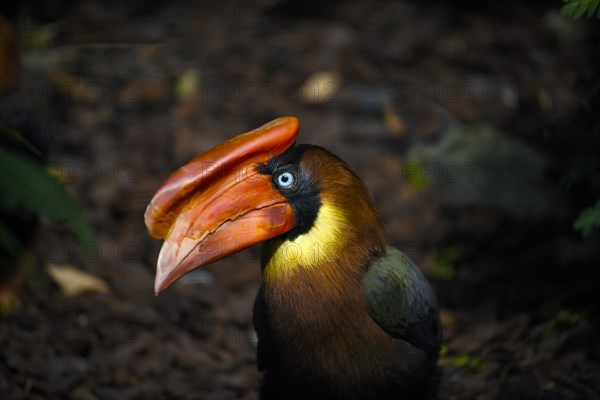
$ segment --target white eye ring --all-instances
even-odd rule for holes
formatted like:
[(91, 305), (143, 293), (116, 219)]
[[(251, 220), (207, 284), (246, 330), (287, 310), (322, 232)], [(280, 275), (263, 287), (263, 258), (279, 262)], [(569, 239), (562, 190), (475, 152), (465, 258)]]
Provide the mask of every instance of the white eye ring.
[(288, 188), (293, 186), (295, 182), (295, 178), (293, 174), (290, 172), (284, 172), (279, 175), (278, 174), (277, 181), (278, 185), (283, 188)]

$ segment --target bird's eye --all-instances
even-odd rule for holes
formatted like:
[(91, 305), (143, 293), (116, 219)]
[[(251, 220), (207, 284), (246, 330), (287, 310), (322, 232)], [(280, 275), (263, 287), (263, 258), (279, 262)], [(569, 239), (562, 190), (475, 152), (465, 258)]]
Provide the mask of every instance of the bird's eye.
[(295, 177), (293, 173), (288, 171), (289, 172), (284, 172), (278, 175), (277, 178), (277, 183), (280, 187), (285, 188), (289, 188), (293, 186), (295, 182)]

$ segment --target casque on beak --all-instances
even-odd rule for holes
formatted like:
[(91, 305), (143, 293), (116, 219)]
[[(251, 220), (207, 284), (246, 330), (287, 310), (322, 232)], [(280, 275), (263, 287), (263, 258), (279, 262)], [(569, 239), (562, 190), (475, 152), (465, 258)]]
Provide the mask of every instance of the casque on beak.
[(193, 269), (219, 260), (253, 245), (278, 236), (292, 229), (295, 225), (294, 213), (290, 203), (272, 186), (271, 176), (258, 173), (258, 167), (292, 146), (298, 132), (298, 120), (293, 117), (282, 117), (252, 131), (240, 135), (201, 154), (173, 173), (160, 187), (145, 211), (145, 224), (151, 236), (165, 240), (158, 259), (155, 283), (156, 294)]

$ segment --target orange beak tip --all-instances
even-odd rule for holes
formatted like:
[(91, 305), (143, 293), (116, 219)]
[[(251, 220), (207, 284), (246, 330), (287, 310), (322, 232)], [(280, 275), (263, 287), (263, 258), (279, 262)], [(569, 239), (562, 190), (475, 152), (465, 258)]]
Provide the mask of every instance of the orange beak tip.
[(271, 185), (271, 176), (260, 174), (256, 167), (281, 154), (295, 143), (300, 121), (294, 117), (281, 117), (254, 130), (236, 137), (198, 156), (172, 174), (157, 191), (145, 212), (145, 223), (152, 237), (165, 239), (158, 258), (154, 288), (156, 296), (186, 273), (200, 266), (217, 261), (257, 243), (270, 239), (292, 229), (295, 224), (293, 210), (285, 198)]

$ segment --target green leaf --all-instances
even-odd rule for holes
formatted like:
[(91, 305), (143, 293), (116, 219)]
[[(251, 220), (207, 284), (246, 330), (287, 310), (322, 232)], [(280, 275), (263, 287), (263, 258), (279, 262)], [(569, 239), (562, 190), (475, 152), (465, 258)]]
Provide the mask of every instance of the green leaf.
[(599, 199), (595, 206), (585, 209), (581, 212), (577, 218), (574, 223), (574, 229), (581, 231), (583, 236), (587, 237), (596, 229), (600, 228), (600, 201)]
[(587, 17), (592, 17), (597, 10), (596, 16), (600, 19), (600, 10), (599, 8), (600, 0), (564, 0), (564, 4), (561, 9), (561, 14), (574, 20), (581, 18), (587, 11)]
[(594, 15), (594, 13), (598, 7), (599, 3), (600, 5), (600, 0), (592, 0), (589, 4), (588, 12), (587, 13), (587, 17), (590, 18)]
[(10, 128), (4, 124), (0, 123), (0, 133), (14, 140), (26, 148), (39, 158), (42, 158), (42, 155), (39, 150), (20, 134), (20, 132)]
[(95, 246), (95, 240), (93, 231), (86, 221), (78, 206), (55, 176), (51, 175), (46, 169), (44, 165), (22, 156), (10, 153), (0, 147), (0, 193), (0, 209), (16, 214), (31, 215), (38, 215), (44, 217), (54, 224), (65, 224), (77, 237), (83, 246)]
[(587, 10), (587, 4), (580, 2), (578, 7), (573, 16), (573, 19), (576, 20), (583, 16)]
[(560, 11), (563, 15), (572, 19), (577, 19), (574, 17), (579, 7), (579, 2), (575, 1), (570, 1), (563, 6)]

